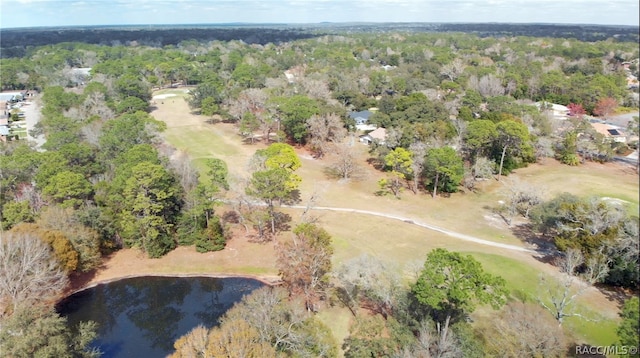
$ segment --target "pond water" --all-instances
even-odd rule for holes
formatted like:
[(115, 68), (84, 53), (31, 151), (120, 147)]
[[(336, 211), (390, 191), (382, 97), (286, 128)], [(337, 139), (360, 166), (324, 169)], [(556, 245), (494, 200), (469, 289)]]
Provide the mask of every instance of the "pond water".
[(163, 357), (173, 352), (173, 344), (175, 340), (200, 324), (209, 327), (215, 326), (222, 315), (245, 295), (265, 285), (259, 281), (246, 278), (165, 277), (136, 277), (99, 285), (70, 296), (58, 305), (58, 312), (68, 318), (69, 325), (73, 327), (81, 321), (91, 320), (98, 323), (98, 338), (91, 344), (103, 352), (103, 357)]

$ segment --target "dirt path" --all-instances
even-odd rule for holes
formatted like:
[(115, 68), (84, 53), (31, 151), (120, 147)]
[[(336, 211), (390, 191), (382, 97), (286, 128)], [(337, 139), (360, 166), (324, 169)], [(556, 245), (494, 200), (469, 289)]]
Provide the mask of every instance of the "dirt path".
[[(535, 253), (538, 251), (519, 246), (500, 243), (482, 239), (468, 235), (463, 234), (446, 229), (433, 225), (420, 222), (410, 218), (393, 215), (385, 213), (351, 208), (323, 207), (312, 207), (311, 210), (321, 210), (341, 212), (352, 213), (356, 213), (381, 217), (396, 220), (415, 225), (434, 231), (442, 233), (462, 240), (504, 249), (530, 253)], [(298, 209), (306, 209), (306, 206), (286, 206), (288, 207)]]

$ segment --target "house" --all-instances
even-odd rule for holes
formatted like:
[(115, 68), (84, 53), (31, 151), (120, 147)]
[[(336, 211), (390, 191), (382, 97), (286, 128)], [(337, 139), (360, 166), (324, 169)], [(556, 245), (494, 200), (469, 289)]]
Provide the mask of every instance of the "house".
[(353, 111), (348, 113), (349, 117), (354, 119), (357, 125), (367, 124), (368, 121), (370, 117), (373, 113), (368, 110), (364, 110), (366, 111)]
[(8, 137), (10, 133), (7, 116), (0, 116), (0, 142), (6, 142)]
[(570, 112), (567, 106), (546, 102), (536, 102), (535, 104), (537, 108), (541, 111), (548, 111), (555, 119), (566, 120)]
[(22, 92), (2, 92), (4, 93), (0, 93), (0, 102), (14, 103), (15, 102), (22, 101), (24, 97)]
[(618, 127), (614, 126), (604, 123), (599, 123), (595, 122), (591, 124), (592, 128), (597, 132), (604, 136), (605, 140), (609, 140), (615, 142), (625, 143), (627, 140), (625, 133)]
[(366, 134), (359, 137), (360, 142), (369, 145), (374, 141), (380, 143), (378, 144), (383, 144), (385, 143), (386, 135), (386, 129), (384, 128), (378, 128)]

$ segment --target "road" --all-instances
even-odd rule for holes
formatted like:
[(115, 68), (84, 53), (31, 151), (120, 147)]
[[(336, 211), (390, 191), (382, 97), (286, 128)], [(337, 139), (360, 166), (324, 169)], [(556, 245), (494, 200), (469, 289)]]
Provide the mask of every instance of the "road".
[(21, 109), (22, 109), (25, 114), (26, 127), (27, 131), (27, 140), (35, 145), (36, 150), (41, 150), (41, 146), (46, 142), (45, 136), (41, 135), (34, 137), (31, 136), (31, 131), (40, 120), (41, 114), (41, 108), (39, 96), (25, 103)]
[[(500, 243), (482, 239), (448, 230), (437, 226), (416, 221), (414, 219), (387, 214), (379, 212), (347, 208), (325, 207), (314, 206), (309, 209), (314, 210), (319, 210), (340, 212), (353, 213), (376, 216), (396, 220), (415, 225), (434, 231), (439, 232), (458, 239), (484, 245), (516, 251), (537, 254), (537, 251), (520, 246)], [(290, 206), (282, 205), (286, 207), (305, 210), (310, 208), (304, 206), (298, 206), (294, 205)]]
[(635, 112), (631, 112), (623, 114), (610, 116), (606, 119), (606, 123), (624, 128), (627, 128), (628, 122), (632, 120), (634, 116), (640, 116), (640, 112), (636, 111)]

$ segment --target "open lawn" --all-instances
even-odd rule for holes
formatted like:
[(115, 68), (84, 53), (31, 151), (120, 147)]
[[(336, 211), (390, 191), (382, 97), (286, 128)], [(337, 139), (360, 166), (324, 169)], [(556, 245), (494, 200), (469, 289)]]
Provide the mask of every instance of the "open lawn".
[[(313, 192), (318, 196), (317, 206), (338, 207), (382, 212), (433, 225), (486, 240), (515, 245), (525, 245), (492, 210), (503, 198), (504, 187), (514, 178), (538, 189), (548, 198), (564, 191), (583, 196), (598, 195), (625, 201), (630, 212), (638, 212), (638, 177), (632, 169), (621, 165), (588, 163), (577, 167), (570, 167), (549, 159), (519, 170), (500, 181), (490, 180), (479, 183), (477, 192), (466, 192), (433, 199), (426, 193), (414, 194), (407, 189), (399, 200), (391, 196), (376, 196), (377, 182), (383, 175), (366, 162), (368, 146), (354, 143), (365, 176), (359, 181), (339, 181), (325, 177), (324, 169), (332, 160), (331, 155), (321, 160), (315, 159), (304, 149), (297, 149), (303, 165), (298, 171), (303, 180), (301, 187), (302, 202), (304, 206)], [(362, 214), (311, 210), (310, 214), (332, 235), (335, 247), (334, 268), (351, 258), (367, 253), (395, 264), (398, 270), (414, 269), (431, 249), (439, 247), (470, 253), (482, 263), (488, 272), (503, 276), (515, 296), (535, 300), (540, 273), (557, 278), (557, 269), (530, 254), (466, 241), (400, 221)], [(179, 248), (158, 260), (141, 259), (133, 250), (123, 250), (113, 255), (90, 281), (95, 282), (127, 273), (244, 274), (272, 277), (277, 274), (272, 243), (263, 244), (251, 243), (239, 232), (224, 251), (199, 255), (190, 247)], [(154, 95), (175, 95), (155, 100), (155, 108), (150, 114), (168, 125), (163, 135), (170, 144), (190, 155), (196, 168), (203, 169), (204, 159), (214, 157), (222, 159), (228, 164), (233, 182), (248, 177), (246, 170), (249, 159), (256, 149), (264, 148), (264, 144), (244, 144), (234, 125), (225, 123), (210, 124), (204, 117), (192, 113), (184, 99), (186, 92), (182, 89), (160, 91)], [(600, 324), (569, 319), (565, 325), (581, 341), (597, 344), (611, 344), (615, 337), (618, 303), (610, 300), (594, 288), (587, 291), (579, 301), (579, 310), (590, 316), (600, 316)], [(329, 324), (338, 337), (345, 337), (348, 320), (343, 309), (333, 308), (319, 314), (320, 318)], [(301, 210), (283, 209), (293, 217), (293, 225), (299, 221)]]

